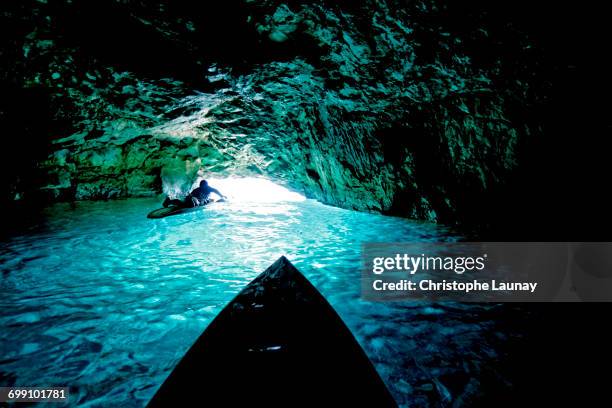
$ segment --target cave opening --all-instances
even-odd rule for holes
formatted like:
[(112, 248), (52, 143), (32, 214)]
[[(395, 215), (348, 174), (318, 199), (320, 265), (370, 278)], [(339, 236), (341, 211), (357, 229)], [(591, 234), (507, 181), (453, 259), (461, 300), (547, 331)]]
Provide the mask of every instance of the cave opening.
[(299, 193), (291, 190), (269, 179), (263, 177), (213, 176), (206, 179), (210, 185), (214, 187), (227, 196), (231, 202), (265, 203), (284, 202), (298, 202), (306, 200), (306, 197)]

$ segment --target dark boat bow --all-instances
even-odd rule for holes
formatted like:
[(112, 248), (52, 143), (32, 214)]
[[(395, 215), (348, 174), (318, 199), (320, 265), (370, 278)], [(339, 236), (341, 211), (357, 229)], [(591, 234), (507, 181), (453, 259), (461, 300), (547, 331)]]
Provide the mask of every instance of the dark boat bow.
[(212, 322), (179, 363), (149, 403), (149, 407), (164, 407), (189, 402), (189, 406), (223, 407), (228, 406), (361, 406), (367, 404), (378, 407), (397, 406), (372, 364), (349, 330), (326, 300), (285, 257), (281, 257), (239, 293)]

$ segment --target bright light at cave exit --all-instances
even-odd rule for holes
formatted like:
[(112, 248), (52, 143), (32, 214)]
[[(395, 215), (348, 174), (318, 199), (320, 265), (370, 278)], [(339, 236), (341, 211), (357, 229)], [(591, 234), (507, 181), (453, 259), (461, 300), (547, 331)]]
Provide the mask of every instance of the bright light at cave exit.
[(215, 188), (228, 197), (231, 202), (260, 202), (264, 203), (281, 202), (293, 202), (306, 200), (304, 196), (298, 193), (292, 191), (265, 178), (251, 177), (238, 177), (216, 178), (211, 177), (206, 179), (211, 187)]

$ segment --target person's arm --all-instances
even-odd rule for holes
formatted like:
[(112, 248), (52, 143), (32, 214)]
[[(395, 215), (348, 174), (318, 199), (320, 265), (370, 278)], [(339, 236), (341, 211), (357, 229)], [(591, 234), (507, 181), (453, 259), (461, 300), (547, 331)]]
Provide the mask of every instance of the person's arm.
[(228, 198), (226, 197), (217, 190), (217, 189), (210, 187), (210, 191), (216, 194), (221, 198)]

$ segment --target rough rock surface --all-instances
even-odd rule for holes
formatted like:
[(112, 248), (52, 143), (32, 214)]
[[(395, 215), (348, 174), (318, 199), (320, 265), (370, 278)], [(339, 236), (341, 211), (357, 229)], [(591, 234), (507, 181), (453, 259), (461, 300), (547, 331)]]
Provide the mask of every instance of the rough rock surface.
[[(461, 221), (488, 204), (481, 199), (500, 189), (516, 167), (521, 143), (538, 135), (538, 124), (528, 112), (540, 102), (541, 81), (537, 79), (538, 53), (528, 36), (478, 5), (464, 8), (436, 0), (408, 1), (229, 1), (212, 9), (180, 2), (113, 0), (97, 3), (75, 1), (34, 1), (3, 7), (3, 25), (11, 30), (3, 45), (4, 81), (26, 106), (36, 99), (46, 123), (28, 130), (15, 148), (26, 149), (36, 139), (30, 160), (4, 170), (4, 199), (15, 200), (43, 196), (52, 199), (92, 199), (185, 193), (198, 176), (214, 174), (264, 175), (328, 204), (444, 222)], [(3, 119), (16, 121), (7, 107)]]

